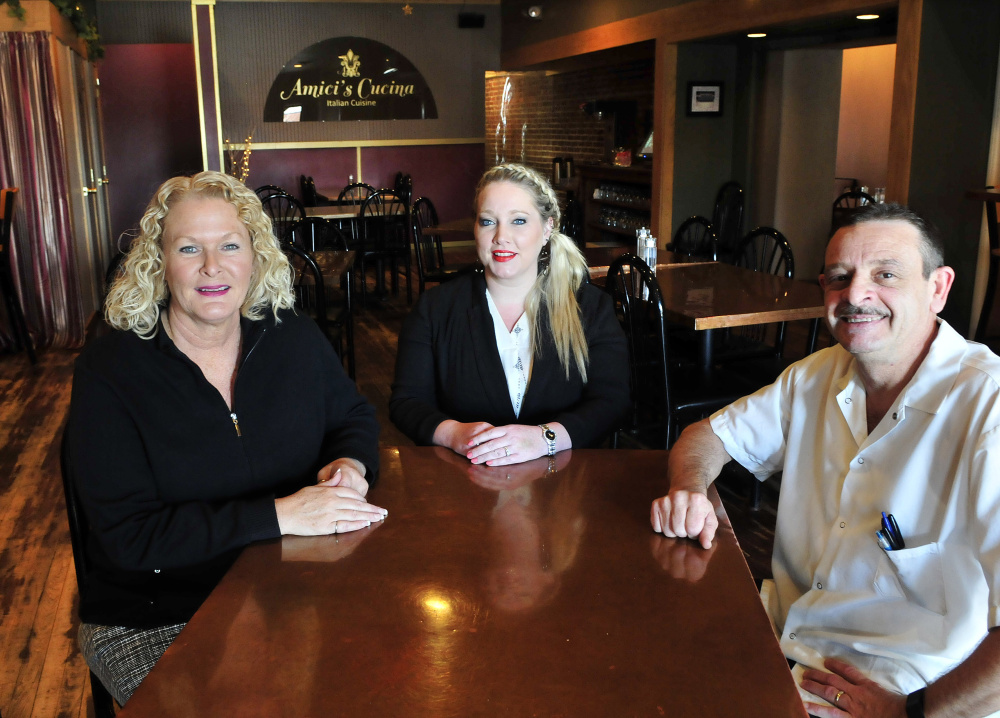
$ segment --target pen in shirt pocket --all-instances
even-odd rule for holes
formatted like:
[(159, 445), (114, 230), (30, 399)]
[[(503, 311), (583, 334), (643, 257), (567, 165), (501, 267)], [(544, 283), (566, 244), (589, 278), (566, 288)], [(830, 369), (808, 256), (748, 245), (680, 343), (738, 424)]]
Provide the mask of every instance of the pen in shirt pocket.
[(882, 517), (881, 521), (882, 529), (876, 531), (876, 538), (878, 543), (883, 550), (890, 551), (905, 549), (905, 542), (898, 525), (893, 515), (882, 512)]

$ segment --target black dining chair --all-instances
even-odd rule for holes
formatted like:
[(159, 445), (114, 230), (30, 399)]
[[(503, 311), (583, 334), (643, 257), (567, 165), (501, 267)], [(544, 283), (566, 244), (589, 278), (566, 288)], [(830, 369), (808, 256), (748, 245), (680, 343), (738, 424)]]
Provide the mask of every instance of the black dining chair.
[[(410, 274), (411, 260), (409, 213), (402, 200), (391, 189), (381, 189), (368, 197), (362, 205), (359, 218), (364, 240), (361, 275), (364, 280), (367, 263), (374, 261), (377, 273), (377, 290), (382, 291), (385, 271), (386, 264), (391, 273), (391, 283), (393, 294), (398, 295), (400, 270), (405, 276), (408, 304), (412, 302), (412, 291)], [(363, 303), (366, 292), (363, 288)]]
[(407, 173), (398, 172), (395, 178), (393, 188), (396, 195), (409, 206), (412, 204), (413, 184), (411, 175)]
[[(84, 604), (87, 593), (91, 566), (86, 550), (89, 533), (89, 524), (81, 507), (72, 471), (72, 463), (70, 450), (68, 425), (64, 428), (61, 443), (60, 464), (63, 488), (79, 597), (78, 606)], [(94, 673), (90, 671), (90, 682), (96, 718), (112, 718), (115, 714), (114, 700), (109, 692)]]
[(292, 196), (284, 194), (273, 194), (262, 200), (264, 212), (271, 218), (274, 236), (281, 242), (289, 242), (291, 227), (297, 222), (306, 217), (304, 208), (300, 202)]
[(874, 197), (860, 190), (850, 190), (841, 194), (835, 199), (832, 208), (830, 237), (837, 232), (859, 208), (866, 205), (875, 203)]
[(302, 200), (302, 204), (306, 207), (326, 206), (331, 204), (331, 200), (325, 196), (318, 193), (313, 177), (310, 176), (300, 175), (300, 188)]
[(264, 185), (255, 189), (255, 192), (261, 201), (274, 194), (287, 194), (284, 189), (275, 185)]
[(376, 192), (375, 188), (370, 185), (363, 183), (353, 183), (344, 187), (338, 196), (337, 203), (341, 205), (361, 205), (368, 197)]
[(605, 286), (612, 298), (616, 314), (627, 337), (632, 405), (630, 422), (615, 433), (615, 446), (619, 446), (626, 437), (645, 446), (668, 449), (677, 438), (683, 426), (704, 417), (747, 393), (746, 386), (726, 373), (685, 364), (679, 366), (670, 361), (667, 325), (661, 288), (651, 269), (634, 254), (625, 254), (614, 261), (610, 267)]
[[(783, 358), (787, 324), (783, 322), (775, 325), (761, 324), (739, 327), (728, 330), (714, 357), (718, 365), (734, 372), (755, 389), (771, 383), (791, 363)], [(744, 238), (737, 249), (735, 265), (754, 271), (790, 279), (794, 276), (794, 255), (787, 238), (779, 231), (770, 227), (757, 227)]]
[(415, 201), (411, 210), (414, 245), (418, 271), (418, 292), (423, 293), (426, 283), (431, 282), (443, 283), (473, 269), (476, 264), (446, 264), (443, 247), (440, 235), (424, 234), (422, 229), (438, 225), (438, 217), (434, 206), (430, 199), (423, 197)]
[(297, 246), (309, 252), (315, 252), (321, 250), (331, 250), (348, 251), (348, 238), (338, 226), (330, 220), (319, 217), (307, 217), (294, 223), (290, 230), (290, 241)]
[[(342, 206), (361, 206), (367, 198), (376, 192), (375, 188), (370, 185), (363, 183), (353, 183), (344, 187), (338, 196), (337, 205)], [(360, 242), (363, 237), (362, 230), (358, 221), (350, 222), (351, 237), (354, 242)]]
[(312, 318), (342, 359), (346, 361), (348, 375), (355, 380), (355, 354), (352, 310), (349, 287), (349, 278), (341, 289), (343, 300), (335, 303), (332, 294), (325, 285), (323, 275), (315, 254), (307, 251), (292, 243), (285, 243), (282, 248), (293, 268), (295, 275), (294, 292), (296, 308)]
[(717, 194), (711, 222), (716, 236), (718, 260), (731, 262), (741, 238), (744, 208), (744, 198), (742, 186), (737, 181), (730, 181), (722, 185)]
[(671, 242), (665, 249), (678, 254), (715, 260), (717, 256), (716, 238), (711, 222), (703, 216), (696, 215), (688, 218), (680, 225)]
[(26, 322), (21, 302), (14, 283), (10, 252), (14, 211), (19, 189), (15, 188), (0, 189), (0, 292), (2, 292), (8, 317), (11, 325), (11, 332), (16, 350), (25, 349), (32, 364), (38, 363), (34, 347)]

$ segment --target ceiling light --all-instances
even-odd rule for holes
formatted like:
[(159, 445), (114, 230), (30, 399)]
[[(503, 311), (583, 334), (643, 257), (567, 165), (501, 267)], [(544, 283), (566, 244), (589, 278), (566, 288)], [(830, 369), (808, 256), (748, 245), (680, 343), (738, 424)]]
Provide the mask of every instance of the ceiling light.
[(762, 33), (758, 32), (759, 33), (748, 33), (747, 36), (749, 38), (761, 38), (766, 37), (766, 33)]
[(879, 14), (863, 14), (855, 16), (858, 20), (873, 20), (879, 18)]
[(528, 8), (526, 12), (528, 17), (534, 19), (540, 19), (542, 16), (542, 6), (538, 5), (533, 5)]

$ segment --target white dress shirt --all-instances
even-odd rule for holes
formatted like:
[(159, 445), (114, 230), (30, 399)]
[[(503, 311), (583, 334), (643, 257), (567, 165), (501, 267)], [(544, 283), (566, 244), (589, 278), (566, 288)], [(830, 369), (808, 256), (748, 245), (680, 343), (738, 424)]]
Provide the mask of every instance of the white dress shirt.
[(530, 325), (527, 314), (523, 313), (516, 323), (512, 330), (508, 331), (491, 295), (487, 289), (487, 302), (493, 321), (498, 350), (504, 371), (515, 416), (519, 417), (520, 411), (530, 375), (532, 359), (530, 347), (531, 338)]
[[(839, 346), (819, 352), (788, 368), (774, 383), (714, 414), (710, 423), (731, 456), (761, 479), (783, 470), (772, 564), (775, 586), (768, 607), (785, 655), (811, 667), (822, 668), (822, 657), (842, 658), (885, 687), (906, 694), (931, 682), (963, 661), (1000, 619), (1000, 360), (982, 345), (967, 342), (940, 319), (938, 333), (926, 358), (882, 421), (868, 435), (865, 392), (853, 357)], [(875, 542), (882, 512), (894, 514), (906, 544), (903, 550), (885, 551)]]

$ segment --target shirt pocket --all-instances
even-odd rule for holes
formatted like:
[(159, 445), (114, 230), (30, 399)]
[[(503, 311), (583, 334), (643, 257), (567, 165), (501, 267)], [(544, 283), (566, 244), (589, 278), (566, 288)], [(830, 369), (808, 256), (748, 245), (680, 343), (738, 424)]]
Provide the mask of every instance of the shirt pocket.
[(876, 591), (883, 596), (903, 598), (927, 610), (939, 615), (945, 615), (946, 605), (940, 549), (938, 542), (912, 548), (882, 552), (873, 583)]

